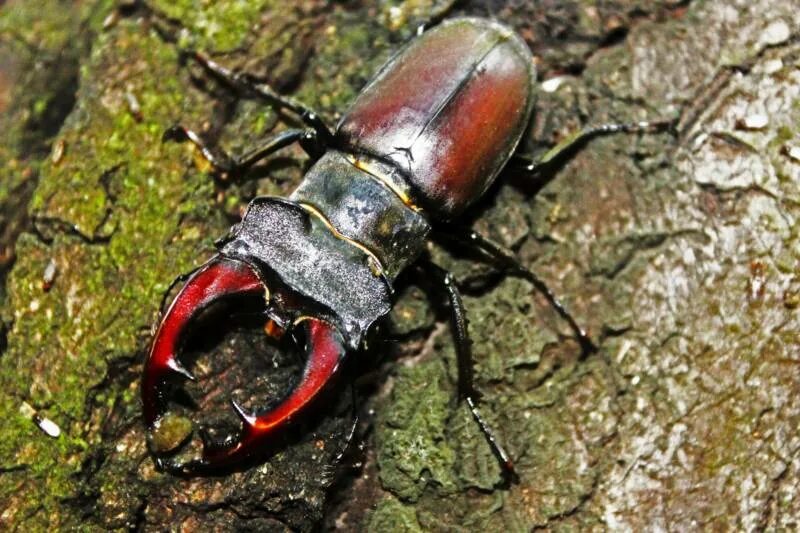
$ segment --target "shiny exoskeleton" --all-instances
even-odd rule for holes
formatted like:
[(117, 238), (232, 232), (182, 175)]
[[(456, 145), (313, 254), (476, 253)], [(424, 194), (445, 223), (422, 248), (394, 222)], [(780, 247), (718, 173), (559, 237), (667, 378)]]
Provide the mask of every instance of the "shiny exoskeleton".
[[(167, 132), (166, 139), (194, 142), (219, 172), (240, 173), (264, 156), (297, 141), (317, 160), (290, 198), (258, 197), (251, 202), (241, 222), (234, 226), (215, 257), (192, 274), (163, 317), (145, 368), (142, 390), (145, 420), (149, 427), (156, 425), (164, 407), (163, 382), (175, 373), (192, 377), (176, 358), (191, 320), (204, 308), (223, 297), (243, 293), (263, 293), (268, 317), (281, 329), (304, 328), (308, 363), (299, 384), (277, 407), (265, 413), (249, 414), (234, 403), (243, 425), (238, 439), (223, 447), (205, 446), (202, 459), (179, 467), (185, 472), (231, 466), (257, 452), (261, 445), (311, 403), (329, 383), (346, 353), (362, 348), (373, 325), (391, 310), (394, 279), (419, 259), (433, 226), (455, 218), (486, 191), (513, 153), (529, 121), (533, 104), (535, 73), (531, 54), (525, 42), (505, 25), (485, 19), (463, 18), (448, 21), (412, 40), (384, 66), (360, 94), (332, 133), (312, 111), (217, 65), (198, 53), (194, 57), (213, 75), (242, 93), (262, 98), (299, 116), (309, 128), (283, 132), (250, 154), (235, 160), (207, 148), (196, 134), (179, 126)], [(452, 307), (459, 358), (459, 395), (466, 402), (508, 475), (514, 474), (511, 462), (489, 431), (475, 408), (466, 320), (458, 291), (448, 273), (431, 263), (425, 272), (442, 282)], [(583, 341), (587, 338), (537, 278), (516, 263), (512, 256), (473, 235), (474, 243), (513, 272), (526, 272), (570, 323)]]

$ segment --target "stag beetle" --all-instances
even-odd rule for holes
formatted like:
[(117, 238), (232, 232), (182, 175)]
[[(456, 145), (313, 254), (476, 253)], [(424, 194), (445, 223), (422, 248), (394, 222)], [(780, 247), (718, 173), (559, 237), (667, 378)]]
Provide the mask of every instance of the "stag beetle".
[[(312, 110), (243, 75), (229, 71), (196, 51), (192, 56), (209, 73), (241, 93), (261, 98), (297, 116), (306, 127), (282, 132), (242, 158), (233, 158), (208, 148), (196, 133), (177, 125), (166, 132), (164, 139), (193, 142), (219, 173), (239, 173), (275, 151), (297, 141), (316, 161), (289, 198), (259, 197), (252, 200), (240, 223), (234, 226), (215, 257), (191, 274), (160, 322), (144, 372), (142, 388), (144, 419), (152, 429), (164, 411), (163, 383), (172, 375), (192, 376), (176, 358), (184, 335), (199, 312), (219, 299), (242, 293), (263, 294), (267, 316), (282, 330), (302, 329), (306, 342), (307, 363), (299, 383), (279, 405), (265, 413), (250, 413), (232, 402), (243, 426), (237, 438), (222, 447), (204, 443), (202, 458), (175, 468), (186, 474), (233, 466), (250, 456), (313, 401), (333, 377), (346, 353), (363, 348), (370, 330), (392, 307), (393, 283), (401, 272), (418, 262), (434, 225), (447, 224), (482, 196), (514, 152), (530, 120), (534, 99), (535, 73), (532, 55), (525, 42), (508, 27), (487, 19), (457, 17), (420, 34), (392, 57), (366, 86), (332, 132)], [(451, 306), (459, 365), (459, 398), (466, 403), (509, 479), (514, 476), (512, 461), (490, 432), (476, 408), (467, 325), (462, 299), (450, 273), (429, 262), (424, 271), (442, 284)], [(512, 255), (475, 233), (449, 234), (472, 245), (508, 271), (530, 279), (568, 323), (586, 350), (592, 349), (591, 341), (542, 281), (518, 263)], [(525, 168), (533, 172), (565, 149), (598, 134), (653, 129), (655, 122), (586, 128)]]

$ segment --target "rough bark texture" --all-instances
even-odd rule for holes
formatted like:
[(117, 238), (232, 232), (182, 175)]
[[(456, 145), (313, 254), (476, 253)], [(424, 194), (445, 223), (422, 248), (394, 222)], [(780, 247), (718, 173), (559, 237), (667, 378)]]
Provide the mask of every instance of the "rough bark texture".
[[(456, 403), (454, 352), (442, 301), (411, 275), (383, 335), (388, 340), (352, 366), (372, 371), (362, 380), (362, 417), (350, 455), (336, 465), (351, 424), (347, 386), (338, 387), (339, 400), (310, 419), (259, 465), (223, 477), (182, 479), (157, 471), (148, 453), (138, 394), (139, 377), (162, 295), (175, 275), (202, 263), (252, 194), (287, 194), (303, 175), (303, 152), (289, 149), (264, 166), (262, 180), (241, 186), (215, 183), (202, 159), (189, 146), (160, 143), (162, 131), (180, 120), (236, 154), (292, 122), (254, 101), (240, 101), (180, 57), (181, 47), (201, 48), (226, 65), (246, 70), (315, 107), (332, 123), (376, 68), (425, 20), (447, 8), (448, 1), (162, 1), (118, 6), (109, 1), (10, 0), (0, 5), (0, 269), (4, 278), (0, 348), (0, 522), (3, 528), (269, 530), (331, 528), (389, 530), (663, 529), (796, 529), (800, 475), (799, 326), (800, 186), (800, 21), (795, 0), (557, 2), (511, 0), (461, 2), (449, 13), (490, 14), (518, 29), (534, 51), (543, 84), (535, 119), (521, 151), (536, 153), (582, 125), (680, 116), (677, 134), (599, 138), (569, 156), (545, 185), (507, 174), (464, 222), (509, 247), (552, 286), (599, 345), (597, 353), (583, 354), (567, 328), (527, 282), (502, 276), (456, 251), (433, 246), (430, 254), (464, 281), (483, 412), (515, 459), (521, 482), (501, 490), (499, 468), (464, 406)], [(252, 408), (280, 395), (295, 378), (299, 362), (268, 347), (251, 319), (239, 319), (202, 338), (193, 351), (200, 384), (188, 388), (205, 412), (180, 411), (185, 420), (232, 423), (224, 401), (232, 395)], [(45, 417), (60, 427), (60, 437), (49, 437), (36, 423)], [(52, 289), (42, 287), (50, 263), (57, 267)]]

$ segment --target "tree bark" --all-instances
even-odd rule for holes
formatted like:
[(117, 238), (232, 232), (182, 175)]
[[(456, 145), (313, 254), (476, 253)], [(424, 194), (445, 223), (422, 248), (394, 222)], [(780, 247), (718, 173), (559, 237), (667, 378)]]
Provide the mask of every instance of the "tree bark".
[[(267, 530), (501, 530), (561, 529), (663, 530), (795, 528), (797, 513), (800, 337), (798, 331), (800, 237), (796, 228), (800, 175), (800, 25), (794, 0), (614, 2), (491, 1), (281, 2), (74, 2), (11, 0), (0, 7), (0, 102), (2, 118), (0, 197), (3, 334), (0, 338), (0, 524), (8, 528)], [(370, 76), (423, 22), (442, 13), (495, 17), (516, 29), (532, 47), (539, 73), (536, 115), (519, 151), (535, 156), (581, 126), (676, 117), (676, 131), (651, 135), (616, 135), (587, 142), (538, 179), (508, 171), (462, 222), (508, 247), (553, 288), (599, 347), (583, 353), (568, 328), (533, 287), (455, 249), (431, 246), (431, 257), (455, 273), (465, 293), (482, 412), (514, 458), (521, 482), (503, 489), (498, 465), (464, 405), (457, 403), (454, 350), (444, 303), (423, 281), (408, 275), (381, 339), (349, 368), (359, 379), (361, 423), (343, 461), (352, 415), (346, 382), (335, 385), (335, 401), (304, 421), (259, 464), (224, 476), (182, 479), (157, 470), (148, 451), (137, 387), (161, 300), (174, 276), (202, 263), (255, 194), (288, 195), (307, 167), (301, 150), (287, 150), (265, 163), (260, 181), (228, 184), (213, 180), (203, 159), (191, 146), (161, 143), (162, 131), (180, 121), (232, 153), (243, 153), (261, 138), (295, 123), (254, 100), (239, 99), (180, 54), (198, 48), (230, 68), (242, 69), (305, 102), (333, 124)], [(289, 388), (302, 363), (266, 345), (256, 320), (217, 317), (219, 326), (191, 346), (198, 384), (185, 387), (203, 410), (176, 407), (181, 420), (229, 427), (235, 422), (224, 402), (232, 396), (255, 409)]]

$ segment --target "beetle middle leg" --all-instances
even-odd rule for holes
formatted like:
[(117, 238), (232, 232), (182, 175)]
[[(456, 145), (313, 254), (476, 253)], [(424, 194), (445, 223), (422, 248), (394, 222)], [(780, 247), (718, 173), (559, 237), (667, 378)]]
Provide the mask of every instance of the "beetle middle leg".
[(239, 177), (255, 164), (273, 153), (294, 143), (298, 142), (312, 158), (317, 158), (325, 148), (320, 145), (316, 131), (312, 129), (290, 129), (279, 133), (263, 141), (260, 146), (240, 156), (232, 156), (221, 150), (210, 148), (196, 132), (179, 125), (175, 125), (164, 132), (162, 141), (191, 142), (200, 150), (204, 157), (214, 168), (215, 172), (226, 176)]
[(482, 255), (486, 256), (510, 275), (521, 277), (527, 280), (544, 295), (548, 302), (567, 323), (570, 327), (585, 353), (592, 352), (598, 349), (585, 331), (577, 322), (567, 308), (559, 299), (554, 292), (536, 273), (522, 265), (512, 252), (495, 243), (473, 230), (463, 230), (459, 228), (448, 227), (447, 231), (443, 231), (438, 234), (441, 238), (451, 241), (474, 250)]
[(464, 305), (452, 274), (432, 262), (425, 262), (424, 266), (426, 275), (433, 274), (446, 293), (450, 304), (452, 324), (456, 347), (458, 374), (458, 399), (466, 403), (474, 419), (499, 462), (503, 473), (503, 482), (507, 486), (518, 481), (518, 477), (511, 459), (477, 409), (477, 392), (474, 387), (473, 376), (473, 365), (470, 340), (467, 328), (468, 322)]

